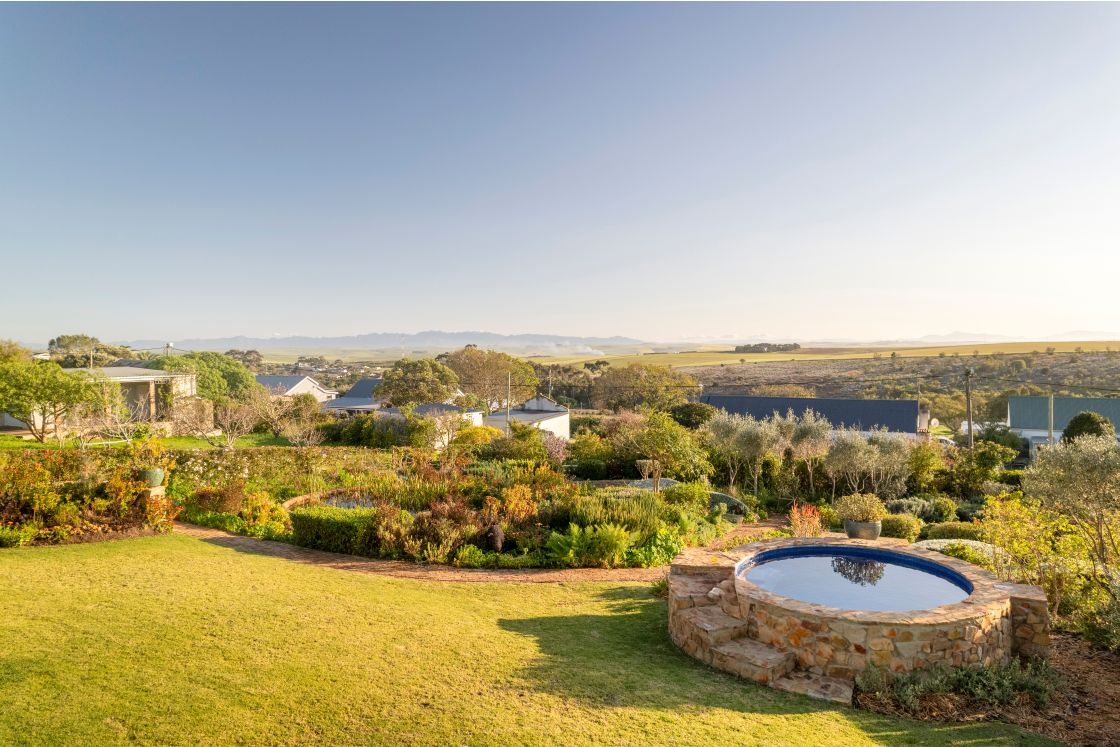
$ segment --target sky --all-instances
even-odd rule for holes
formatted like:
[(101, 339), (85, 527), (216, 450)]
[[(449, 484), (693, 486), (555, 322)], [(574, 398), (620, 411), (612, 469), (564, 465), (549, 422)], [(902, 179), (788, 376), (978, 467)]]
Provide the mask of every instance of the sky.
[(89, 333), (106, 340), (411, 332), (427, 329), (636, 337), (651, 340), (762, 336), (795, 339), (906, 339), (958, 330), (1034, 338), (1065, 330), (1120, 331), (1120, 4), (835, 4), (1, 5), (0, 15), (0, 336), (38, 343), (61, 333)]

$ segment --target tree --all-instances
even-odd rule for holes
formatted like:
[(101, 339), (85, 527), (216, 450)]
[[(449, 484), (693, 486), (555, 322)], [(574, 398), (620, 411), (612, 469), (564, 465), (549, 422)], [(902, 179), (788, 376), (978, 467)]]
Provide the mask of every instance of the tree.
[(427, 359), (413, 360), (406, 358), (396, 362), (393, 367), (384, 373), (377, 392), (378, 396), (397, 408), (432, 402), (443, 403), (449, 401), (455, 394), (459, 386), (459, 379), (453, 370), (446, 365), (435, 360)]
[(1063, 430), (1062, 441), (1068, 443), (1085, 436), (1107, 436), (1115, 438), (1116, 433), (1114, 424), (1104, 416), (1092, 411), (1084, 411), (1071, 418)]
[(32, 359), (32, 354), (30, 350), (21, 346), (13, 340), (0, 339), (0, 364), (9, 363), (30, 363)]
[(716, 408), (709, 404), (698, 402), (686, 402), (673, 406), (669, 411), (670, 416), (681, 425), (692, 430), (696, 430), (704, 426), (716, 413)]
[(283, 427), (282, 434), (293, 444), (297, 446), (309, 446), (316, 445), (322, 442), (324, 434), (320, 426), (324, 416), (320, 403), (314, 396), (308, 393), (302, 393), (290, 398), (286, 422)]
[(153, 358), (147, 367), (174, 372), (193, 373), (197, 376), (197, 392), (199, 396), (217, 403), (229, 398), (243, 398), (258, 384), (252, 372), (239, 362), (222, 354), (213, 352), (194, 352), (183, 355), (163, 356)]
[(741, 433), (745, 426), (744, 416), (719, 410), (706, 425), (711, 451), (723, 461), (727, 468), (729, 481), (729, 490), (735, 492), (739, 473), (745, 465), (746, 457), (741, 447)]
[[(991, 423), (980, 429), (975, 437), (979, 440), (988, 441), (999, 444), (1018, 452), (1024, 448), (1024, 439), (1010, 430), (1008, 426), (1002, 423)], [(1006, 403), (1002, 412), (1006, 413)]]
[(214, 425), (220, 430), (220, 434), (216, 436), (205, 436), (210, 440), (216, 441), (228, 448), (235, 448), (237, 439), (252, 432), (258, 423), (257, 414), (252, 405), (245, 401), (231, 398), (227, 398), (215, 403), (213, 415)]
[(1005, 464), (1015, 457), (1016, 453), (1014, 450), (991, 441), (977, 441), (972, 449), (955, 448), (950, 469), (951, 481), (957, 493), (964, 496), (975, 495), (980, 493), (985, 482), (994, 481)]
[(1023, 482), (1025, 491), (1041, 499), (1046, 506), (1067, 517), (1088, 545), (1093, 562), (1095, 580), (1116, 600), (1120, 587), (1114, 580), (1115, 566), (1120, 559), (1120, 449), (1114, 437), (1086, 435), (1041, 451), (1036, 462), (1024, 475)]
[(256, 371), (260, 370), (264, 362), (263, 357), (259, 351), (255, 350), (246, 350), (232, 349), (225, 352), (224, 355), (239, 362), (251, 370)]
[(293, 406), (293, 398), (273, 395), (268, 389), (262, 386), (254, 386), (243, 396), (242, 401), (253, 410), (257, 422), (255, 426), (261, 424), (268, 428), (275, 437), (280, 437), (288, 423)]
[(808, 475), (810, 494), (815, 496), (814, 472), (818, 464), (826, 455), (832, 440), (832, 425), (828, 420), (811, 409), (807, 409), (796, 422), (790, 442), (793, 457), (804, 461)]
[(757, 495), (759, 481), (766, 456), (781, 456), (784, 447), (782, 432), (775, 419), (769, 418), (758, 420), (749, 415), (744, 418), (744, 426), (739, 439), (741, 449), (745, 458), (745, 463), (752, 477), (753, 493)]
[(927, 492), (932, 488), (937, 475), (946, 467), (942, 447), (937, 443), (930, 441), (922, 441), (914, 446), (910, 451), (908, 459), (909, 463), (910, 482), (914, 492), (919, 493)]
[(909, 475), (909, 458), (910, 444), (904, 437), (883, 429), (875, 429), (868, 438), (868, 445), (871, 449), (868, 475), (873, 493), (887, 499), (898, 497), (905, 492), (905, 485)]
[(592, 402), (596, 407), (613, 410), (648, 408), (659, 411), (666, 411), (679, 404), (687, 402), (690, 394), (696, 394), (700, 388), (698, 383), (693, 377), (673, 370), (666, 366), (632, 364), (624, 367), (612, 366), (595, 379), (592, 385)]
[(657, 412), (650, 415), (643, 428), (628, 434), (633, 450), (652, 462), (651, 473), (655, 492), (659, 492), (661, 475), (665, 472), (686, 473), (701, 471), (706, 465), (703, 451), (690, 431), (676, 422), (666, 413)]
[(855, 494), (865, 492), (863, 489), (873, 456), (871, 448), (861, 433), (852, 427), (837, 433), (824, 459), (824, 467), (832, 483), (832, 493), (834, 498), (839, 484), (846, 483), (847, 492)]
[(133, 354), (127, 347), (100, 342), (98, 338), (83, 334), (70, 334), (59, 336), (49, 341), (48, 349), (51, 359), (65, 368), (75, 368), (105, 365), (115, 360), (129, 357)]
[(539, 381), (530, 364), (507, 354), (496, 351), (479, 349), (475, 346), (469, 345), (461, 350), (440, 355), (436, 359), (452, 370), (458, 378), (458, 385), (465, 394), (479, 396), (491, 410), (506, 406), (508, 384), (510, 388), (509, 398), (515, 403), (528, 399), (536, 393)]
[(57, 363), (36, 361), (29, 363), (10, 363), (0, 364), (0, 412), (5, 412), (25, 423), (32, 434), (39, 442), (44, 442), (47, 434), (52, 432), (61, 444), (63, 436), (63, 424), (67, 416), (79, 409), (82, 405), (93, 401), (97, 395), (96, 385), (91, 378), (83, 372), (63, 370)]

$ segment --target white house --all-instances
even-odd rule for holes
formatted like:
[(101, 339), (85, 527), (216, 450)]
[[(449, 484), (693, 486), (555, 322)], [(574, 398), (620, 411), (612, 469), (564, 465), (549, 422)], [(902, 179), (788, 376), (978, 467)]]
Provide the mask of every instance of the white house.
[(302, 375), (259, 375), (255, 377), (258, 383), (265, 387), (275, 397), (294, 396), (302, 394), (310, 394), (320, 403), (332, 400), (338, 397), (338, 392), (325, 387), (311, 377)]
[[(550, 433), (565, 440), (570, 440), (570, 416), (568, 408), (546, 396), (538, 394), (534, 397), (509, 410), (508, 420), (530, 426)], [(500, 410), (483, 418), (483, 424), (507, 431), (507, 414), (505, 410)]]
[[(107, 381), (119, 385), (124, 402), (133, 419), (156, 424), (165, 423), (171, 420), (173, 404), (177, 399), (194, 397), (196, 393), (196, 375), (192, 373), (181, 373), (141, 367), (115, 365), (96, 368), (63, 369), (71, 373), (83, 372), (97, 381)], [(25, 428), (26, 424), (4, 413), (0, 418), (0, 427)]]

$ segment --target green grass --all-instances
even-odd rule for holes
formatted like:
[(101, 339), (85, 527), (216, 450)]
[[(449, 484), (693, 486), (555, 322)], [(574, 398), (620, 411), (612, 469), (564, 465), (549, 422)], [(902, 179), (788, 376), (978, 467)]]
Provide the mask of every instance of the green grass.
[[(43, 443), (32, 440), (27, 440), (7, 435), (0, 435), (0, 449), (57, 449), (60, 445), (52, 438)], [(284, 437), (277, 438), (270, 433), (263, 434), (250, 434), (236, 439), (236, 447), (241, 448), (257, 446), (291, 446), (290, 442)], [(178, 436), (159, 439), (167, 448), (176, 449), (208, 449), (219, 448), (201, 438), (186, 436)], [(76, 448), (78, 442), (71, 440), (65, 441), (62, 448)], [(108, 448), (119, 448), (125, 444), (112, 444)], [(106, 448), (98, 446), (93, 448)]]
[(452, 584), (386, 578), (303, 565), (174, 535), (98, 544), (0, 550), (0, 744), (415, 744), (532, 745), (578, 744), (771, 745), (869, 744), (1043, 744), (1005, 725), (916, 723), (838, 707), (741, 682), (707, 668), (676, 651), (665, 634), (665, 602), (650, 597), (646, 584)]

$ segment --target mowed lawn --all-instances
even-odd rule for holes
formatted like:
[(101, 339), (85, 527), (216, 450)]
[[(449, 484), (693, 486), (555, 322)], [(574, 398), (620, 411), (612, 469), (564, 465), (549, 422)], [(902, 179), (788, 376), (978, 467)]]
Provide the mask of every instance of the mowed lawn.
[(187, 537), (171, 535), (88, 545), (0, 550), (0, 744), (216, 744), (629, 745), (1014, 744), (1043, 743), (1005, 725), (926, 724), (900, 721), (772, 691), (715, 672), (677, 652), (665, 635), (665, 603), (650, 596), (645, 584), (453, 584), (386, 578), (312, 566), (241, 552)]

